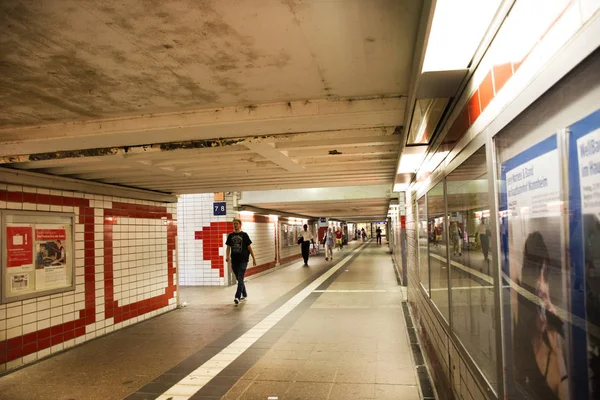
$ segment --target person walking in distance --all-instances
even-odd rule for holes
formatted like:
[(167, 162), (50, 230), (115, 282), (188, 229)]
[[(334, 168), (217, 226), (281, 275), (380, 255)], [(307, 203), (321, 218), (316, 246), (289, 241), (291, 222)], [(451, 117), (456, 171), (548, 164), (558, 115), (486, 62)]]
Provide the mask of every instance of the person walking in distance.
[(381, 244), (382, 242), (382, 231), (380, 227), (378, 226), (376, 230), (376, 240), (377, 244)]
[(304, 223), (303, 227), (303, 231), (301, 232), (301, 236), (300, 236), (302, 239), (300, 243), (301, 247), (302, 256), (304, 260), (304, 266), (308, 266), (309, 253), (310, 249), (310, 245), (314, 240), (312, 233), (308, 230), (308, 225)]
[(233, 221), (234, 232), (228, 234), (226, 242), (227, 247), (226, 252), (226, 261), (231, 263), (232, 270), (236, 276), (237, 284), (237, 290), (234, 298), (234, 302), (236, 305), (247, 299), (247, 293), (244, 281), (244, 277), (249, 259), (250, 254), (253, 259), (253, 266), (257, 266), (255, 255), (251, 246), (252, 242), (247, 234), (241, 230), (242, 223), (240, 219), (235, 218)]
[(343, 247), (343, 237), (341, 229), (338, 227), (337, 226), (335, 234), (336, 240), (336, 244), (341, 252), (342, 249)]
[(333, 258), (334, 236), (334, 235), (331, 227), (329, 227), (327, 232), (325, 234), (324, 239), (326, 251), (326, 261), (331, 260), (332, 262)]
[(477, 230), (479, 237), (481, 248), (485, 261), (488, 261), (489, 245), (491, 230), (484, 217), (482, 217), (480, 221), (480, 225), (478, 225)]

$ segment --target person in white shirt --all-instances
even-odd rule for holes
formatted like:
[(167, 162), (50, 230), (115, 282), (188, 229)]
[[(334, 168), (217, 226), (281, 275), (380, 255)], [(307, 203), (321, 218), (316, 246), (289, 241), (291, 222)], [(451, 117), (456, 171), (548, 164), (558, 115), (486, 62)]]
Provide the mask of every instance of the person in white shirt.
[(326, 261), (331, 260), (333, 260), (334, 237), (334, 235), (331, 227), (329, 227), (327, 232), (325, 234), (324, 239), (326, 251)]
[(490, 230), (489, 226), (483, 217), (482, 217), (478, 226), (477, 231), (479, 238), (481, 246), (482, 252), (486, 261), (488, 260), (489, 245), (490, 235)]
[(310, 249), (310, 245), (314, 240), (312, 233), (308, 230), (308, 225), (304, 223), (303, 229), (304, 229), (301, 233), (300, 238), (301, 236), (302, 240), (300, 244), (301, 246), (302, 256), (304, 260), (304, 266), (308, 266), (309, 253)]

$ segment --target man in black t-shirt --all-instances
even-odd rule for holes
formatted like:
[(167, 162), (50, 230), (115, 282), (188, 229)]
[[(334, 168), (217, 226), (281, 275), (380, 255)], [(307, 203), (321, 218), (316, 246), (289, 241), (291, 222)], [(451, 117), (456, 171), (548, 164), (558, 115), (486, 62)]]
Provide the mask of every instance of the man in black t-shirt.
[(253, 265), (256, 266), (256, 259), (253, 250), (251, 246), (252, 242), (247, 233), (241, 231), (242, 221), (236, 218), (233, 221), (234, 231), (228, 235), (226, 242), (227, 247), (226, 254), (226, 261), (231, 263), (232, 268), (237, 280), (237, 288), (234, 300), (235, 305), (247, 298), (246, 288), (244, 282), (244, 277), (249, 259), (249, 255), (252, 255), (253, 261)]

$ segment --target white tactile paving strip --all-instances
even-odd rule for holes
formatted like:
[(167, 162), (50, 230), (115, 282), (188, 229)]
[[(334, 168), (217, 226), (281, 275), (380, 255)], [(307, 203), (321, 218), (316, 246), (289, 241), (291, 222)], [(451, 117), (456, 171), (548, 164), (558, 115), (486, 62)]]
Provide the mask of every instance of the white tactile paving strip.
[[(363, 248), (364, 244), (357, 248), (336, 265), (327, 271), (289, 300), (283, 305), (209, 360), (178, 382), (157, 398), (157, 400), (187, 400), (200, 390), (258, 340), (313, 292), (324, 292), (316, 290), (319, 286), (350, 261), (353, 256)], [(376, 292), (379, 290), (359, 290), (355, 291), (349, 290), (335, 292)]]

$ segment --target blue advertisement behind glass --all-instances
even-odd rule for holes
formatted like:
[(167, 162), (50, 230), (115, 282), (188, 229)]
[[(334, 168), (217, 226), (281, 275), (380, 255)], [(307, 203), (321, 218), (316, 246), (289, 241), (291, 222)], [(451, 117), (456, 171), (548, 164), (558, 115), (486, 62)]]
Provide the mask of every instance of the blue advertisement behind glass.
[(500, 209), (501, 259), (503, 282), (503, 302), (506, 370), (508, 397), (512, 399), (572, 399), (571, 377), (569, 373), (570, 345), (570, 331), (567, 325), (569, 305), (568, 270), (565, 265), (564, 208), (561, 198), (561, 161), (556, 134), (519, 153), (501, 165)]
[(600, 398), (600, 110), (592, 114), (569, 127), (569, 216), (572, 308), (573, 320), (573, 372), (575, 383), (575, 398)]

